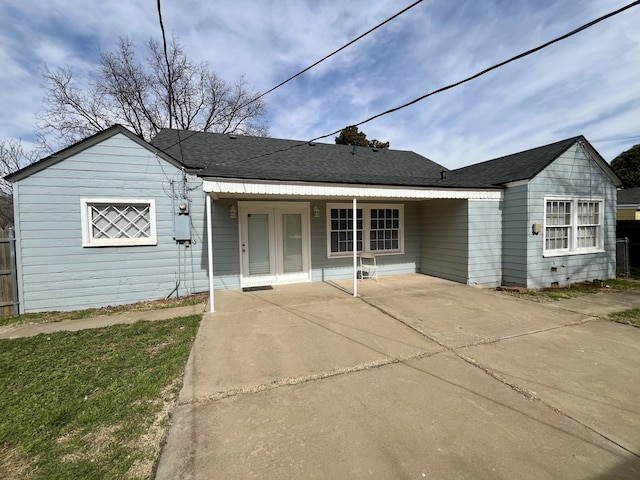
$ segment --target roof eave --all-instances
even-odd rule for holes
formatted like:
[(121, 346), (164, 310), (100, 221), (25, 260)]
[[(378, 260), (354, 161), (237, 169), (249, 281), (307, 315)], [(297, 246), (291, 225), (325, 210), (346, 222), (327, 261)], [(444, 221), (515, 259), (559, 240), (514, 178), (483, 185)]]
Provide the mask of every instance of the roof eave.
[(596, 163), (603, 171), (612, 181), (617, 188), (622, 187), (622, 182), (620, 179), (611, 168), (607, 161), (603, 158), (584, 136), (580, 136), (591, 157)]
[(306, 197), (352, 197), (375, 198), (401, 198), (417, 200), (422, 199), (467, 199), (490, 200), (502, 200), (504, 189), (500, 188), (467, 188), (416, 186), (409, 186), (316, 182), (263, 180), (256, 180), (240, 178), (235, 179), (224, 177), (202, 177), (203, 183), (203, 189), (206, 193), (236, 195), (272, 195)]

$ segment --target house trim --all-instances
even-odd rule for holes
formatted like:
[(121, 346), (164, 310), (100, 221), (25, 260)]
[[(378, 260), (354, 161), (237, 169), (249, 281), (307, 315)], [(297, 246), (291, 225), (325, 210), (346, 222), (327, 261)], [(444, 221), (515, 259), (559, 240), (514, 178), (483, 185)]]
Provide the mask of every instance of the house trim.
[[(405, 246), (404, 203), (381, 203), (359, 202), (356, 210), (363, 210), (362, 222), (363, 226), (362, 231), (362, 250), (357, 250), (357, 254), (364, 253), (372, 253), (378, 256), (403, 255), (405, 252)], [(371, 209), (395, 209), (399, 211), (398, 228), (399, 232), (398, 239), (398, 249), (380, 250), (373, 251), (370, 249), (371, 233)], [(331, 209), (352, 209), (351, 204), (346, 202), (332, 203), (326, 203), (326, 219), (325, 232), (327, 239), (327, 258), (331, 259), (342, 258), (347, 258), (353, 256), (353, 250), (342, 252), (332, 252), (330, 235), (332, 230), (331, 225), (332, 220), (331, 213)], [(353, 229), (357, 233), (356, 224)]]
[(465, 189), (443, 188), (411, 188), (390, 186), (320, 183), (287, 182), (279, 181), (263, 181), (236, 179), (203, 178), (203, 190), (207, 193), (235, 196), (269, 195), (310, 197), (319, 198), (346, 198), (413, 199), (417, 200), (428, 199), (462, 199), (485, 200), (503, 200), (503, 189)]
[(62, 161), (102, 142), (118, 134), (124, 135), (125, 137), (153, 153), (158, 157), (178, 168), (183, 168), (182, 164), (172, 157), (168, 155), (120, 125), (116, 124), (111, 127), (95, 134), (70, 146), (21, 169), (5, 177), (9, 181), (14, 183), (30, 176)]
[(527, 180), (521, 180), (508, 183), (504, 184), (505, 187), (509, 188), (521, 186), (526, 185), (530, 182), (530, 179), (525, 179)]
[[(156, 212), (155, 199), (147, 198), (80, 198), (81, 210), (82, 242), (83, 247), (136, 246), (142, 246), (157, 245)], [(148, 216), (149, 232), (148, 236), (136, 237), (106, 238), (100, 239), (94, 238), (92, 233), (93, 223), (91, 212), (91, 208), (97, 205), (118, 206), (146, 205), (148, 208)]]
[[(574, 196), (545, 196), (543, 200), (545, 207), (545, 211), (543, 229), (543, 236), (542, 245), (544, 258), (601, 253), (605, 253), (604, 244), (605, 212), (605, 198), (598, 196), (594, 197)], [(569, 243), (568, 248), (559, 250), (546, 250), (547, 231), (547, 227), (553, 227), (547, 223), (546, 205), (548, 201), (553, 201), (570, 202), (572, 206), (571, 211), (571, 222), (569, 227)], [(578, 234), (579, 229), (577, 204), (581, 202), (590, 202), (599, 203), (601, 206), (599, 215), (600, 215), (597, 233), (597, 240), (598, 246), (586, 248), (577, 246)]]

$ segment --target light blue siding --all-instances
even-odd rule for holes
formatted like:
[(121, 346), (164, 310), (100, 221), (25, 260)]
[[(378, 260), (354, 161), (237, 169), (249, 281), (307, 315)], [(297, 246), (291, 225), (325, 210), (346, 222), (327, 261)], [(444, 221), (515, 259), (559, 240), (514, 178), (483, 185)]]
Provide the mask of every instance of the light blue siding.
[[(324, 281), (351, 278), (353, 274), (353, 257), (335, 258), (328, 258), (327, 245), (326, 201), (311, 202), (320, 208), (320, 218), (311, 217), (311, 229), (312, 281)], [(412, 273), (416, 273), (418, 268), (420, 243), (419, 245), (420, 232), (418, 218), (418, 203), (404, 203), (404, 254), (377, 255), (378, 271), (379, 276)], [(357, 206), (368, 205), (376, 205), (376, 202), (366, 201), (360, 201)], [(384, 203), (402, 205), (402, 203), (390, 201)]]
[(615, 277), (615, 221), (616, 187), (596, 163), (586, 156), (582, 148), (576, 144), (532, 180), (529, 185), (529, 223), (544, 223), (544, 196), (568, 196), (604, 198), (604, 246), (605, 252), (601, 253), (547, 257), (543, 257), (543, 235), (528, 235), (528, 255), (527, 286), (531, 288), (547, 287), (556, 282), (561, 286), (576, 282), (597, 279), (605, 279)]
[[(503, 284), (508, 285), (519, 285), (531, 288), (544, 288), (556, 284), (562, 286), (582, 281), (615, 277), (615, 205), (616, 189), (611, 180), (594, 161), (589, 158), (577, 143), (547, 167), (527, 184), (506, 188), (503, 217)], [(543, 231), (536, 235), (532, 230), (533, 223), (544, 225), (545, 197), (560, 196), (604, 199), (604, 252), (600, 253), (543, 257)]]
[(213, 261), (214, 279), (214, 289), (225, 289), (240, 288), (240, 261), (239, 238), (239, 215), (236, 219), (229, 218), (229, 209), (231, 205), (238, 209), (238, 201), (234, 199), (223, 199), (212, 202), (213, 249), (214, 249)]
[[(213, 201), (214, 285), (215, 289), (240, 288), (239, 218), (229, 219), (228, 210), (232, 204), (237, 208), (238, 202), (246, 200), (255, 201), (254, 197), (250, 199), (236, 198), (238, 199), (224, 199)], [(324, 281), (351, 278), (353, 274), (353, 257), (329, 258), (327, 251), (326, 200), (311, 200), (311, 206), (318, 206), (320, 213), (319, 217), (310, 216), (311, 268), (311, 281)], [(379, 275), (388, 275), (414, 273), (418, 271), (419, 252), (420, 248), (419, 205), (415, 202), (404, 204), (404, 254), (378, 255)], [(363, 202), (358, 205), (375, 205), (375, 202)], [(300, 202), (299, 198), (290, 201)]]
[(468, 284), (489, 287), (498, 287), (502, 281), (502, 201), (486, 201), (468, 200), (468, 246), (469, 250), (468, 257)]
[[(184, 184), (182, 171), (124, 135), (116, 135), (18, 181), (14, 186), (20, 299), (22, 312), (86, 308), (120, 304), (165, 297), (177, 287), (180, 294), (208, 291), (207, 230), (202, 179), (187, 174)], [(457, 200), (451, 199), (400, 202), (359, 200), (358, 205), (404, 205), (403, 254), (377, 255), (380, 276), (420, 272), (467, 284), (494, 287), (502, 283), (538, 288), (600, 278), (605, 279), (615, 276), (615, 212), (616, 190), (610, 178), (576, 145), (527, 183), (506, 188), (502, 201)], [(535, 235), (530, 227), (535, 223), (544, 224), (544, 196), (596, 197), (604, 199), (604, 253), (544, 258), (543, 253), (543, 234)], [(157, 246), (82, 247), (81, 198), (154, 199), (156, 207)], [(237, 207), (242, 198), (212, 200), (213, 283), (215, 289), (240, 288), (239, 218), (229, 218), (229, 206)], [(353, 274), (353, 257), (329, 258), (327, 251), (327, 200), (306, 199), (312, 207), (319, 207), (320, 217), (310, 215), (311, 281), (323, 281), (351, 278)], [(172, 193), (182, 192), (189, 197), (192, 240), (191, 246), (179, 245), (172, 238), (177, 201), (172, 202)]]
[[(193, 242), (191, 246), (177, 245), (173, 238), (174, 206), (170, 194), (172, 181), (177, 191), (181, 186), (181, 171), (123, 135), (116, 135), (21, 180), (15, 184), (17, 204), (15, 225), (18, 239), (21, 312), (76, 309), (122, 304), (164, 297), (170, 294), (178, 283), (178, 293), (183, 295), (207, 290), (206, 241), (204, 222), (204, 200), (200, 178), (187, 176), (187, 191), (191, 201), (190, 208)], [(81, 212), (80, 198), (138, 198), (155, 200), (156, 212), (157, 245), (88, 248), (82, 247)]]
[(528, 216), (528, 185), (525, 184), (507, 188), (504, 194), (502, 217), (502, 230), (503, 234), (502, 247), (502, 284), (507, 285), (525, 286), (527, 282), (527, 244), (531, 229)]
[(421, 214), (420, 218), (421, 234), (420, 272), (426, 274), (435, 276), (467, 284), (468, 276), (469, 248), (468, 205), (466, 200), (430, 200), (421, 203)]

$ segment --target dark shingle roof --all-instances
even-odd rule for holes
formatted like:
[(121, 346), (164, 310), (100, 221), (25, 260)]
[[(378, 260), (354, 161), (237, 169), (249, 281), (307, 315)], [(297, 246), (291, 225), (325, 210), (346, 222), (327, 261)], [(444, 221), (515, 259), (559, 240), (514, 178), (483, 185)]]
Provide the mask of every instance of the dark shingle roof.
[(264, 180), (340, 183), (409, 186), (450, 186), (441, 180), (440, 172), (447, 168), (413, 152), (384, 149), (375, 150), (371, 148), (319, 143), (313, 144), (303, 141), (286, 140), (263, 137), (182, 131), (164, 129), (151, 141), (152, 145), (184, 163), (187, 168), (202, 176)]
[(478, 187), (504, 184), (533, 178), (580, 139), (585, 140), (581, 135), (544, 146), (505, 156), (454, 170), (450, 174), (452, 181), (474, 181)]
[(618, 205), (627, 205), (640, 204), (640, 186), (635, 188), (623, 189), (617, 191), (617, 201)]

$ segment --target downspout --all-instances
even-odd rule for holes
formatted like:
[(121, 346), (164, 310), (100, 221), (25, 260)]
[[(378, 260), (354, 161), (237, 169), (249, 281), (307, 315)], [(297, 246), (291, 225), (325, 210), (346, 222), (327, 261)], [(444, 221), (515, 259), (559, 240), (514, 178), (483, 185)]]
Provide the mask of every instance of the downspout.
[(353, 254), (353, 297), (357, 297), (357, 201), (355, 197), (353, 199)]
[(208, 262), (209, 284), (209, 300), (210, 312), (215, 312), (213, 273), (213, 252), (212, 229), (211, 196), (206, 193), (206, 205), (207, 227), (207, 242)]

